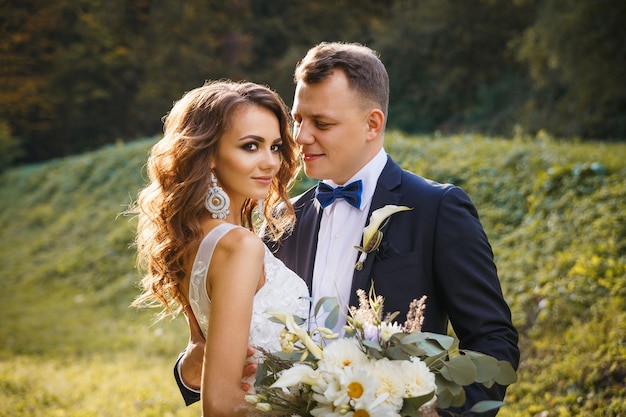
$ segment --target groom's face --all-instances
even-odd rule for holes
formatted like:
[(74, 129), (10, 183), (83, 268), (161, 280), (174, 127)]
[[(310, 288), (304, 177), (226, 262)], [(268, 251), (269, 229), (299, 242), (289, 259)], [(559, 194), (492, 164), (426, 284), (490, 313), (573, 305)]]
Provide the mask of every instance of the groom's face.
[(344, 184), (366, 164), (371, 156), (366, 152), (368, 127), (368, 111), (364, 108), (363, 101), (349, 86), (347, 78), (342, 70), (336, 70), (331, 76), (319, 83), (309, 84), (298, 81), (296, 88), (292, 113), (295, 121), (294, 136), (302, 154), (306, 175), (312, 178), (331, 180), (340, 185)]

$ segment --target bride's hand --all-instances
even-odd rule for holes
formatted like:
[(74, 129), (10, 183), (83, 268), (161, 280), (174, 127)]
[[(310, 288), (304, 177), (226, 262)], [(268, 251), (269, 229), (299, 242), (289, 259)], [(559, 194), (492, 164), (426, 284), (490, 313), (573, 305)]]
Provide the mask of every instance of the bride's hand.
[(205, 340), (202, 334), (200, 327), (190, 306), (186, 305), (183, 310), (189, 326), (190, 336), (186, 350), (181, 360), (181, 377), (184, 383), (189, 387), (199, 390), (201, 383), (202, 368), (203, 364)]
[(256, 373), (257, 366), (257, 362), (254, 358), (255, 351), (253, 347), (248, 347), (247, 354), (246, 363), (243, 369), (242, 376), (242, 390), (246, 392), (250, 390), (251, 386), (254, 382), (254, 377)]

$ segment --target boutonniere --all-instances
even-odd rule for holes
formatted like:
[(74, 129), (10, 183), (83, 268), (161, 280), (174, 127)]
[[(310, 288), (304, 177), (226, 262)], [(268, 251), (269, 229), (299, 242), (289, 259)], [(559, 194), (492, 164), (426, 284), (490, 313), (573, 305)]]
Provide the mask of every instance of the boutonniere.
[(383, 234), (381, 230), (385, 227), (389, 220), (389, 217), (394, 214), (401, 211), (411, 210), (413, 209), (405, 206), (387, 205), (372, 212), (369, 220), (369, 224), (364, 228), (363, 237), (363, 246), (355, 246), (355, 248), (361, 252), (355, 267), (356, 270), (361, 270), (368, 254), (378, 249), (379, 246), (383, 238)]

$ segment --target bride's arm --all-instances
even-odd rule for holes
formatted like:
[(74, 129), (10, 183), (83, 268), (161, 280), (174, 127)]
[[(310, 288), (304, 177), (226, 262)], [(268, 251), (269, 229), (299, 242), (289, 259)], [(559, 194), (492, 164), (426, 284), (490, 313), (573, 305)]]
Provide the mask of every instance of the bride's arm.
[(224, 236), (220, 241), (213, 255), (207, 276), (207, 289), (211, 302), (211, 309), (202, 376), (201, 402), (204, 415), (213, 417), (222, 416), (245, 416), (245, 408), (244, 393), (241, 388), (241, 375), (245, 364), (254, 295), (260, 285), (263, 268), (264, 252), (264, 245), (258, 237), (244, 229), (235, 229)]

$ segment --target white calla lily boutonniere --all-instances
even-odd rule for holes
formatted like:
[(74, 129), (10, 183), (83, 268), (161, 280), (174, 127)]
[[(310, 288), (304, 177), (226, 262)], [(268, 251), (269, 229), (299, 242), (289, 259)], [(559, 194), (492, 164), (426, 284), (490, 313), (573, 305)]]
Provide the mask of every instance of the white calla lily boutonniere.
[(369, 220), (369, 224), (364, 228), (363, 237), (363, 246), (355, 246), (355, 248), (361, 252), (355, 267), (356, 270), (361, 270), (368, 254), (378, 249), (379, 246), (383, 238), (383, 234), (381, 230), (388, 222), (390, 216), (401, 211), (413, 210), (410, 208), (405, 206), (387, 205), (372, 212)]

